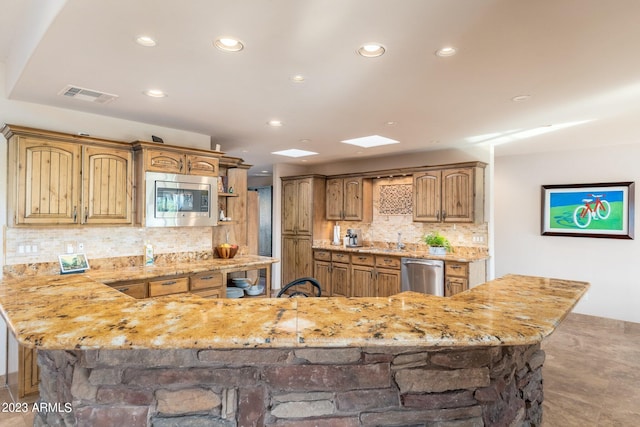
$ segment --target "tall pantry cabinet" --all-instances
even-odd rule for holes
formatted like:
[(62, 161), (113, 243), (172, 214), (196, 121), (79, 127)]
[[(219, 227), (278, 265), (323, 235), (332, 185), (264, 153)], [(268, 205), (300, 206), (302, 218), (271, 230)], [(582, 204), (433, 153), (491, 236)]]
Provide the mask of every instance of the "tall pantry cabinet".
[(281, 258), (282, 280), (282, 287), (297, 278), (313, 276), (313, 256), (312, 247), (314, 239), (329, 239), (329, 223), (324, 219), (325, 203), (325, 177), (317, 175), (282, 177), (282, 254)]

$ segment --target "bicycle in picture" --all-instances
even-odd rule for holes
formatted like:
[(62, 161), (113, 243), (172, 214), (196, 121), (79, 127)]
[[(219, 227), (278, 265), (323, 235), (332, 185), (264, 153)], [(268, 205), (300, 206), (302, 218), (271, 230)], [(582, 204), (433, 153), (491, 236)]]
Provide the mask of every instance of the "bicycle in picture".
[(574, 211), (573, 216), (573, 220), (575, 225), (580, 228), (587, 228), (590, 224), (592, 220), (604, 220), (608, 218), (611, 212), (609, 201), (602, 199), (607, 195), (603, 194), (587, 194), (588, 198), (582, 199), (583, 205), (578, 206)]

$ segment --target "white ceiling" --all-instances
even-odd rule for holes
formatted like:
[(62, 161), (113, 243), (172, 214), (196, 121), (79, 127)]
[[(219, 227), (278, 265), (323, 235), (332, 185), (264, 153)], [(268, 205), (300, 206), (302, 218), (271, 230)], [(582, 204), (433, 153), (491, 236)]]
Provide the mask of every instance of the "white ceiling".
[[(277, 162), (302, 162), (273, 155), (273, 151), (294, 148), (316, 151), (319, 155), (305, 158), (308, 164), (445, 148), (466, 148), (474, 136), (535, 129), (547, 125), (581, 124), (495, 146), (497, 155), (636, 142), (640, 124), (640, 1), (634, 0), (220, 0), (47, 0), (32, 0), (3, 0), (0, 18), (0, 55), (16, 80), (9, 78), (7, 91), (9, 98), (122, 118), (210, 135), (228, 154), (244, 158), (258, 172)], [(104, 106), (57, 95), (68, 84), (119, 95), (118, 99)], [(400, 144), (366, 149), (341, 144), (341, 140), (375, 134), (399, 140)], [(239, 37), (247, 47), (239, 53), (224, 53), (213, 47), (212, 41), (222, 35)], [(380, 58), (363, 58), (355, 52), (362, 42), (380, 41), (388, 51)], [(158, 45), (149, 49), (136, 44), (134, 38), (142, 33), (155, 37)], [(448, 58), (435, 57), (434, 52), (445, 45), (456, 46), (459, 54)], [(167, 91), (168, 97), (154, 100), (141, 93), (153, 87)], [(282, 119), (284, 126), (274, 129), (265, 124), (270, 119)], [(290, 76), (300, 73), (306, 77), (304, 83), (292, 83)], [(526, 102), (511, 101), (517, 95), (531, 95)], [(60, 7), (53, 19), (46, 18)]]

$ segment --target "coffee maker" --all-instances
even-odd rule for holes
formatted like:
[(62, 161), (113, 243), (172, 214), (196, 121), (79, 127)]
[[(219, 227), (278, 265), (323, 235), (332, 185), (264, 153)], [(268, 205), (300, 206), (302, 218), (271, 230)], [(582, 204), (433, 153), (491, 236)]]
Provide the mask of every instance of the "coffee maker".
[(362, 247), (362, 233), (361, 229), (349, 228), (346, 233), (347, 241), (347, 247)]

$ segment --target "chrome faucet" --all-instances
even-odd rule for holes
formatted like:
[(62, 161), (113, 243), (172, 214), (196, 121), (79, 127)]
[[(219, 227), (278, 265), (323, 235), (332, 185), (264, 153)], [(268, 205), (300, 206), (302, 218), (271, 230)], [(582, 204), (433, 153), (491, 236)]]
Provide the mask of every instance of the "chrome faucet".
[(398, 232), (398, 239), (396, 249), (401, 250), (405, 248), (405, 244), (402, 243), (402, 233), (400, 232)]

